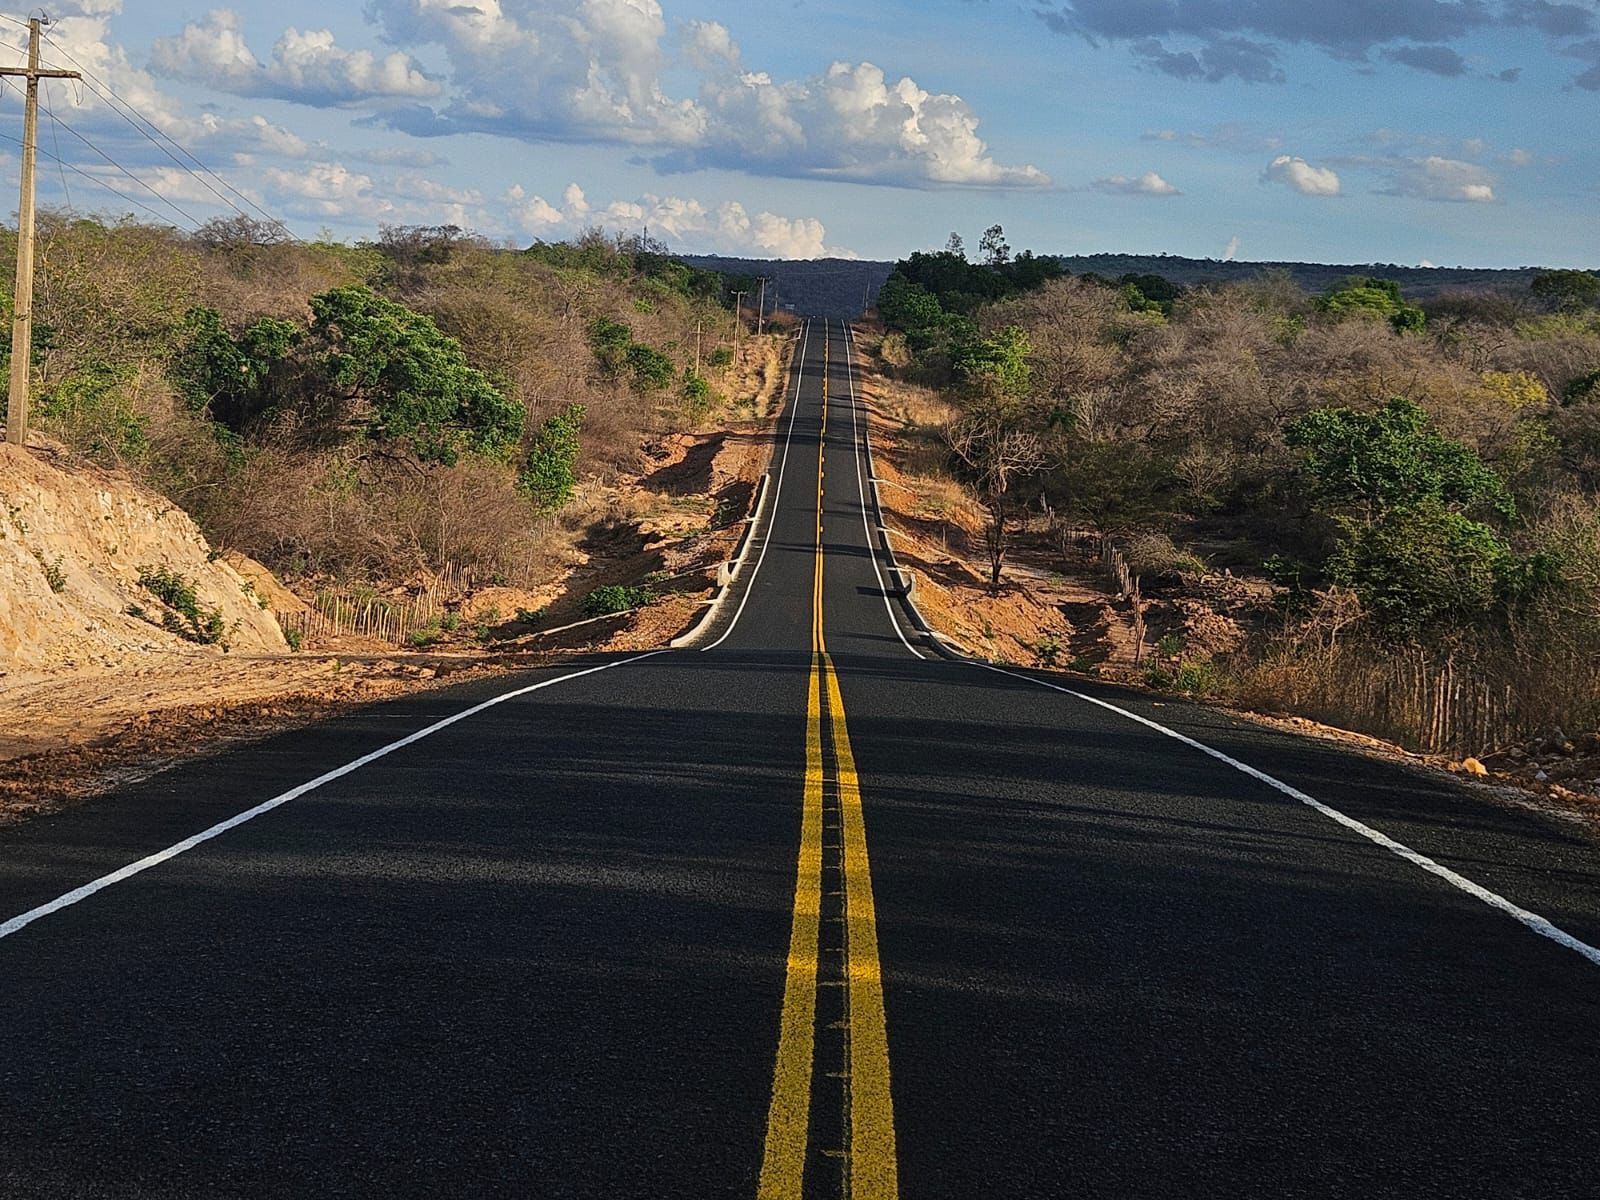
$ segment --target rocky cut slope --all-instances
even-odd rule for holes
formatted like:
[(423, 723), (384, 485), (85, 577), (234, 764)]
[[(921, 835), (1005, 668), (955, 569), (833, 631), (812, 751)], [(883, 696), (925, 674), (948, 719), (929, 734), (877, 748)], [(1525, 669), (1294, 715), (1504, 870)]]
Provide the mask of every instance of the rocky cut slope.
[(92, 665), (113, 666), (131, 654), (158, 652), (216, 655), (230, 650), (279, 654), (289, 649), (277, 622), (247, 576), (214, 555), (192, 519), (168, 501), (121, 475), (78, 464), (69, 467), (47, 448), (0, 444), (0, 675)]

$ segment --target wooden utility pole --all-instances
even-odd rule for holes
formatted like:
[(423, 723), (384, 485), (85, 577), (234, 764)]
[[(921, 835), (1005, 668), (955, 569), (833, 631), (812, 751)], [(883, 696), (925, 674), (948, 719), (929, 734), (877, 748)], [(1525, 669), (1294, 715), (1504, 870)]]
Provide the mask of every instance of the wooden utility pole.
[(736, 291), (734, 294), (736, 299), (735, 322), (735, 344), (738, 345), (741, 339), (742, 329), (742, 300), (751, 293), (747, 291)]
[(768, 281), (767, 277), (759, 277), (760, 290), (758, 299), (757, 332), (758, 336), (762, 334), (764, 330), (766, 287)]
[(0, 68), (0, 76), (21, 76), (27, 80), (22, 151), (17, 260), (7, 422), (7, 441), (24, 447), (27, 441), (30, 374), (35, 220), (35, 170), (39, 81), (44, 78), (80, 78), (77, 72), (39, 69), (42, 17), (29, 20), (30, 39), (27, 68)]
[(697, 378), (701, 375), (702, 330), (703, 322), (697, 318), (696, 332), (695, 355), (695, 362), (694, 373)]

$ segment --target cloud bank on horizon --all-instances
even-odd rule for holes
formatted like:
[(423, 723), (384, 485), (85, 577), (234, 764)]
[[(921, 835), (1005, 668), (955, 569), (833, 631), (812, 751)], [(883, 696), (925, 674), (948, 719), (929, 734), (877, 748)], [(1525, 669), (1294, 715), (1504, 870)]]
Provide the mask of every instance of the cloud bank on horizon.
[[(1041, 0), (1015, 13), (958, 0), (890, 0), (858, 14), (752, 11), (728, 0), (471, 0), (369, 0), (359, 14), (297, 0), (227, 6), (177, 19), (115, 0), (62, 0), (46, 51), (91, 73), (90, 86), (53, 89), (53, 111), (119, 161), (71, 160), (73, 169), (179, 225), (219, 212), (218, 196), (129, 130), (97, 81), (215, 168), (252, 201), (300, 226), (357, 236), (379, 223), (454, 223), (507, 239), (567, 237), (588, 227), (651, 231), (680, 249), (778, 258), (890, 254), (941, 242), (948, 228), (980, 229), (1003, 211), (1040, 250), (1139, 249), (1202, 253), (1221, 244), (1356, 259), (1367, 229), (1436, 257), (1555, 258), (1592, 219), (1599, 151), (1558, 133), (1600, 102), (1600, 8), (1595, 0), (1236, 0)], [(0, 56), (21, 57), (20, 13), (9, 14)], [(1492, 215), (1538, 203), (1540, 221)], [(1372, 129), (1359, 114), (1382, 111), (1384, 127)]]

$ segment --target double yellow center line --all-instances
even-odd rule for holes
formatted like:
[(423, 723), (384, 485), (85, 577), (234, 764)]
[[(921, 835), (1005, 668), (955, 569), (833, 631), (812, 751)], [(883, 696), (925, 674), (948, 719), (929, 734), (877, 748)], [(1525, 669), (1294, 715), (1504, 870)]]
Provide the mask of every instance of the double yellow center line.
[(825, 337), (822, 417), (818, 459), (811, 668), (808, 689), (804, 797), (792, 926), (778, 1048), (758, 1193), (759, 1200), (802, 1200), (811, 1123), (823, 896), (825, 803), (830, 746), (841, 840), (839, 880), (843, 895), (843, 972), (846, 1061), (838, 1065), (845, 1083), (842, 1122), (846, 1144), (829, 1154), (842, 1160), (843, 1195), (855, 1200), (892, 1200), (899, 1195), (884, 1002), (870, 869), (859, 785), (838, 679), (826, 649), (823, 627), (823, 455), (828, 409), (828, 345)]

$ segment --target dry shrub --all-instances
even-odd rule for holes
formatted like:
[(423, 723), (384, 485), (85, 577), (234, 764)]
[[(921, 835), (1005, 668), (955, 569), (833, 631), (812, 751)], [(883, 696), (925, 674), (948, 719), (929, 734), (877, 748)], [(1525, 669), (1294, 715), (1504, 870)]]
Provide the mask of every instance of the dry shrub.
[(218, 543), (300, 575), (325, 574), (344, 579), (402, 580), (452, 564), (472, 567), (483, 578), (499, 576), (516, 585), (538, 579), (555, 552), (553, 525), (537, 519), (516, 490), (511, 469), (479, 460), (465, 460), (452, 466), (420, 466), (410, 461), (361, 456), (349, 448), (310, 454), (270, 446), (253, 454), (231, 482), (222, 503), (207, 513), (207, 525)]
[(381, 265), (373, 254), (339, 244), (314, 244), (240, 245), (215, 247), (204, 255), (196, 287), (196, 301), (222, 311), (230, 324), (240, 328), (264, 317), (303, 322), (310, 318), (309, 297), (332, 288), (372, 282)]
[(1181, 565), (1191, 560), (1193, 556), (1184, 554), (1166, 534), (1152, 532), (1135, 533), (1121, 544), (1121, 548), (1130, 569), (1137, 575), (1154, 577), (1171, 574), (1177, 571)]
[(1122, 349), (1138, 336), (1154, 328), (1149, 320), (1129, 314), (1117, 293), (1079, 279), (1060, 279), (986, 311), (983, 324), (987, 331), (1018, 323), (1027, 329), (1031, 348), (1029, 357), (1035, 391), (1041, 399), (1074, 414), (1078, 429), (1087, 436), (1096, 433), (1108, 416), (1104, 409), (1113, 385), (1126, 370)]
[(894, 369), (903, 369), (911, 365), (912, 359), (904, 333), (895, 332), (884, 336), (879, 347), (879, 353), (883, 362)]
[[(107, 226), (64, 218), (59, 214), (40, 215), (35, 301), (35, 349), (42, 361), (37, 373), (44, 388), (89, 364), (123, 365), (164, 356), (170, 349), (185, 313), (194, 301), (194, 284), (201, 271), (199, 256), (177, 231), (127, 222)], [(42, 336), (45, 329), (55, 330), (54, 339)], [(14, 246), (15, 233), (5, 239)]]
[(1507, 629), (1463, 632), (1450, 641), (1429, 647), (1398, 645), (1370, 636), (1356, 597), (1340, 588), (1319, 594), (1314, 608), (1274, 636), (1251, 657), (1238, 656), (1232, 664), (1235, 695), (1246, 706), (1267, 711), (1286, 711), (1377, 736), (1423, 751), (1480, 754), (1558, 727), (1578, 729), (1600, 720), (1600, 509), (1593, 500), (1569, 497), (1555, 507), (1535, 534), (1561, 559), (1563, 583), (1514, 617)]

